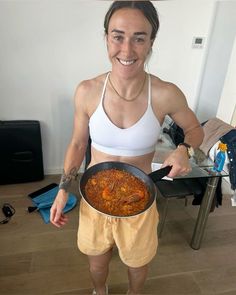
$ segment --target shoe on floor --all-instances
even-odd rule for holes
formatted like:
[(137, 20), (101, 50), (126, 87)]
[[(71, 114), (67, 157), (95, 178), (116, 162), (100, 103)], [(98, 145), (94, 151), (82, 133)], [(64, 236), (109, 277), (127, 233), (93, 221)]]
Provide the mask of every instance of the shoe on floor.
[[(107, 295), (108, 295), (108, 287), (109, 286), (105, 285), (106, 290), (105, 293)], [(92, 295), (97, 295), (97, 293), (95, 289), (94, 289), (92, 293)]]

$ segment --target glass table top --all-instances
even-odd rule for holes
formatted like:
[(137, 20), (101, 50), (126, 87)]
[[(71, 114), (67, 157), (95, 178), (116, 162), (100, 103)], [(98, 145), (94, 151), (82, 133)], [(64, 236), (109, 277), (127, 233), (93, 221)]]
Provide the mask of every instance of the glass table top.
[[(184, 176), (176, 176), (175, 179), (185, 178), (185, 179), (189, 178), (214, 177), (225, 177), (230, 175), (225, 171), (217, 172), (213, 170), (214, 164), (212, 160), (204, 154), (201, 150), (197, 149), (193, 158), (191, 158), (190, 162), (192, 167), (192, 171), (186, 175)], [(156, 151), (154, 155), (153, 162), (154, 163), (163, 163), (166, 157), (173, 151), (176, 147), (169, 136), (166, 134), (161, 134), (160, 138), (156, 146)]]

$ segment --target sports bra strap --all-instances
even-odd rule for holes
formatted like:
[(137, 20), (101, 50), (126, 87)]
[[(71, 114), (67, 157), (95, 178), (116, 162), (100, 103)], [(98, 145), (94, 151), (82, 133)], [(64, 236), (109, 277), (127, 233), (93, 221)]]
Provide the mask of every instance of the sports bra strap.
[(148, 75), (148, 105), (151, 105), (151, 75), (150, 74), (146, 74)]
[(105, 80), (102, 92), (100, 103), (104, 102), (103, 101), (106, 88), (108, 80), (108, 78), (110, 74), (110, 72), (108, 72)]

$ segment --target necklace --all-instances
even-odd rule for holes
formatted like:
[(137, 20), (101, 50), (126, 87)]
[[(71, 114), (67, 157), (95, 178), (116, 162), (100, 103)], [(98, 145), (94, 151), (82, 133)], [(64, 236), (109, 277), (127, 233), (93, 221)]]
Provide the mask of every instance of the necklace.
[(142, 85), (140, 89), (137, 94), (133, 97), (129, 99), (125, 98), (126, 97), (121, 96), (114, 86), (110, 78), (110, 74), (108, 77), (109, 82), (112, 88), (119, 97), (127, 102), (131, 102), (138, 98), (141, 93), (143, 90), (145, 84), (146, 78), (146, 74), (145, 72), (145, 77)]

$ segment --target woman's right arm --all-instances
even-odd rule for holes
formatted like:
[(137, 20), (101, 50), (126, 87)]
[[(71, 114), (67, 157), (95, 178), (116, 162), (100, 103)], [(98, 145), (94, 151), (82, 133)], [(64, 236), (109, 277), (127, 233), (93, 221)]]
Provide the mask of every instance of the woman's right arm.
[(60, 227), (66, 223), (68, 219), (63, 213), (63, 210), (67, 202), (68, 198), (68, 194), (70, 187), (71, 182), (76, 178), (79, 169), (83, 161), (85, 154), (87, 146), (89, 133), (88, 128), (89, 117), (88, 114), (85, 96), (86, 90), (85, 83), (80, 84), (76, 91), (74, 101), (75, 105), (74, 120), (74, 124), (72, 137), (67, 149), (64, 162), (64, 167), (63, 172), (59, 186), (59, 190), (50, 211), (50, 220), (53, 225)]

